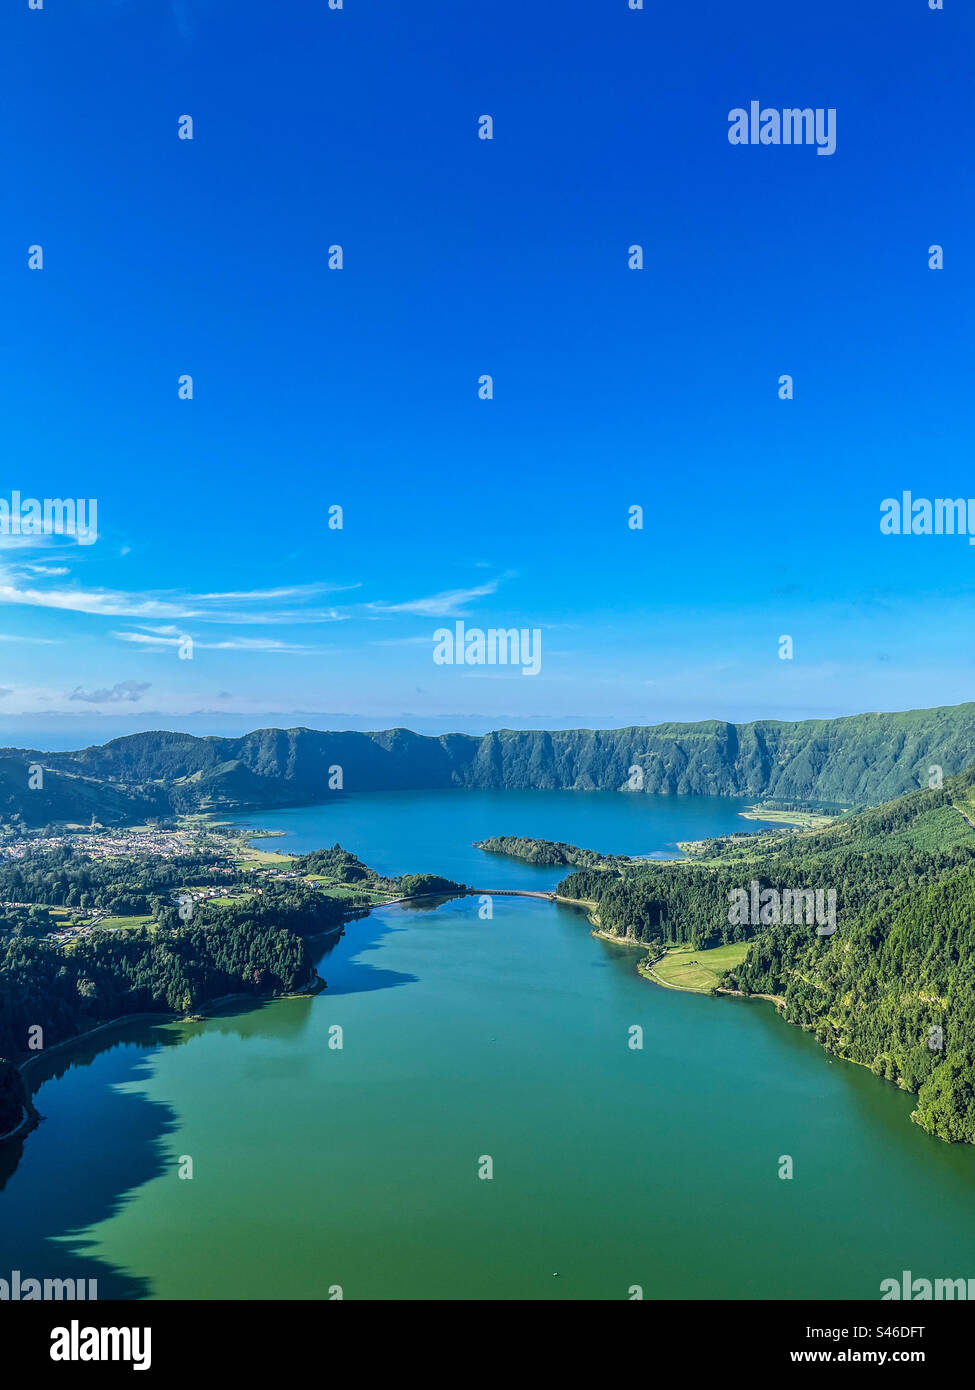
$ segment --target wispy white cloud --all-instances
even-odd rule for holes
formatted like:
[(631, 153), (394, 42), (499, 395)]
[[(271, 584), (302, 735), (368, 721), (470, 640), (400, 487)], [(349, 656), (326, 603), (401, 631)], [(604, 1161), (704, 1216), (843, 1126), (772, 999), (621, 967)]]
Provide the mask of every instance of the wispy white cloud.
[(57, 542), (64, 544), (78, 543), (70, 534), (55, 536), (51, 534), (23, 535), (0, 532), (0, 552), (18, 550), (33, 550), (51, 547)]
[(365, 605), (370, 611), (385, 614), (407, 614), (430, 617), (463, 616), (465, 606), (475, 599), (493, 594), (497, 591), (501, 581), (497, 579), (475, 587), (443, 591), (429, 597), (395, 603), (378, 601)]
[[(0, 604), (36, 607), (110, 617), (191, 620), (228, 624), (315, 623), (338, 621), (345, 615), (334, 609), (247, 610), (236, 605), (260, 604), (281, 596), (298, 599), (318, 596), (330, 587), (322, 585), (294, 586), (287, 589), (244, 591), (222, 594), (131, 593), (117, 590), (74, 587), (68, 588), (38, 588), (25, 585), (8, 566), (0, 575)], [(221, 603), (231, 603), (231, 608), (220, 608)]]
[[(225, 650), (279, 654), (301, 654), (324, 650), (323, 648), (283, 642), (275, 639), (255, 638), (241, 638), (214, 642), (204, 642), (193, 639), (193, 650)], [(122, 641), (145, 646), (157, 650), (180, 646), (184, 639), (184, 635), (171, 635), (175, 629), (167, 628), (156, 632), (146, 631), (114, 631), (111, 635)]]
[(347, 592), (360, 588), (362, 584), (337, 585), (322, 583), (285, 587), (263, 590), (218, 592), (201, 594), (196, 596), (200, 601), (267, 601), (310, 597), (325, 593), (340, 592)]
[(0, 603), (46, 608), (107, 616), (185, 617), (198, 615), (184, 603), (135, 596), (108, 590), (58, 589), (35, 589), (18, 587), (15, 583), (0, 582)]
[[(357, 583), (344, 585), (321, 583), (276, 586), (263, 589), (215, 591), (199, 593), (170, 590), (132, 591), (108, 588), (41, 584), (36, 579), (59, 578), (69, 571), (60, 566), (0, 564), (0, 605), (33, 607), (100, 617), (130, 619), (139, 628), (149, 623), (209, 623), (233, 626), (260, 625), (305, 625), (342, 622), (356, 617), (375, 620), (395, 616), (430, 618), (461, 617), (473, 601), (495, 594), (507, 574), (472, 587), (447, 589), (425, 597), (396, 601), (378, 600), (339, 607), (319, 604), (325, 594), (346, 593), (362, 587)], [(287, 644), (256, 639), (235, 644), (239, 650), (286, 650)], [(157, 628), (155, 636), (177, 638), (183, 635), (182, 629), (165, 633)]]

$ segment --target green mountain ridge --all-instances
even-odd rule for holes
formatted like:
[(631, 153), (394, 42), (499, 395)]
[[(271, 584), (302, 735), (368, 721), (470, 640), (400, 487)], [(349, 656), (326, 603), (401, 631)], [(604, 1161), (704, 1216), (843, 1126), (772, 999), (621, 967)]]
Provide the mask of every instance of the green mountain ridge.
[[(975, 702), (952, 707), (848, 716), (832, 720), (674, 723), (612, 730), (520, 731), (503, 729), (481, 736), (450, 734), (433, 737), (398, 729), (381, 732), (329, 732), (302, 728), (257, 730), (239, 738), (201, 737), (164, 731), (134, 734), (74, 752), (52, 753), (12, 749), (0, 750), (0, 815), (20, 815), (32, 826), (53, 819), (89, 820), (93, 813), (106, 823), (208, 808), (272, 808), (327, 800), (334, 768), (341, 768), (344, 791), (447, 789), (564, 789), (737, 796), (861, 807), (926, 786), (933, 766), (950, 775), (975, 762)], [(45, 769), (43, 793), (29, 791), (27, 767), (36, 763)]]

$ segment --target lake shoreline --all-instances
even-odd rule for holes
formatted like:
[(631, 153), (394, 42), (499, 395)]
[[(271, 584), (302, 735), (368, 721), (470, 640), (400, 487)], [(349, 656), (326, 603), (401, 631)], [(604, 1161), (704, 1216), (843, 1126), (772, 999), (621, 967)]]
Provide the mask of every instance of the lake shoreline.
[[(106, 1031), (140, 1023), (157, 1023), (161, 1025), (206, 1021), (212, 1011), (249, 1001), (269, 1002), (283, 1000), (314, 997), (328, 987), (326, 982), (312, 966), (312, 976), (303, 988), (278, 995), (270, 994), (232, 993), (204, 1002), (196, 1012), (183, 1014), (166, 1011), (133, 1013), (102, 1022), (90, 1029), (63, 1040), (14, 1065), (24, 1079), (28, 1078), (31, 1071), (58, 1053), (75, 1048), (85, 1041)], [(0, 1136), (0, 1143), (14, 1140), (29, 1133), (43, 1121), (44, 1117), (36, 1112), (26, 1114), (14, 1129)], [(330, 931), (319, 936), (334, 934)]]
[[(786, 1002), (783, 996), (762, 993), (748, 994), (742, 991), (719, 986), (710, 989), (698, 989), (664, 980), (654, 971), (653, 966), (642, 961), (637, 963), (637, 971), (640, 976), (664, 988), (686, 993), (700, 995), (720, 994), (725, 996), (748, 999), (760, 999), (773, 1002), (780, 1014)], [(592, 929), (590, 935), (616, 945), (639, 949), (648, 953), (647, 945), (632, 938), (616, 936), (602, 930)]]

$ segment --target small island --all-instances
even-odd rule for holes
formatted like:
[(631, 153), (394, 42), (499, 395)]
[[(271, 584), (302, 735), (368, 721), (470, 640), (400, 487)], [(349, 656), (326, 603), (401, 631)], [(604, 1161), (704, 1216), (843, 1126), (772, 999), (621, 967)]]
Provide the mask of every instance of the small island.
[(565, 843), (535, 838), (507, 836), (498, 836), (475, 842), (473, 847), (491, 853), (518, 859), (528, 863), (543, 866), (567, 866), (583, 868), (592, 868), (600, 866), (618, 866), (635, 862), (628, 857), (601, 853)]

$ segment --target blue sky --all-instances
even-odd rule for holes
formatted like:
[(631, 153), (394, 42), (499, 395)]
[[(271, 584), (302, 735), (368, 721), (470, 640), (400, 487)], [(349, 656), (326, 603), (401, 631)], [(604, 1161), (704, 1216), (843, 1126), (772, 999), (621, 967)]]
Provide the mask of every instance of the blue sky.
[[(98, 542), (0, 536), (0, 723), (47, 713), (176, 725), (197, 710), (220, 722), (296, 714), (447, 726), (817, 716), (958, 702), (971, 696), (974, 551), (963, 537), (882, 537), (878, 506), (889, 495), (975, 497), (972, 464), (973, 11), (959, 0), (934, 13), (923, 0), (663, 4), (633, 13), (624, 0), (498, 0), (490, 5), (350, 0), (334, 12), (321, 0), (48, 0), (40, 13), (15, 0), (0, 19), (5, 84), (2, 269), (5, 315), (0, 496), (97, 498)], [(542, 672), (434, 665), (432, 632), (461, 618), (470, 626), (540, 629)], [(727, 113), (755, 98), (765, 107), (835, 107), (838, 148), (731, 146)], [(27, 247), (44, 246), (44, 270), (27, 270)], [(194, 400), (176, 398), (180, 374), (193, 374)], [(795, 400), (778, 400), (780, 374), (794, 376)], [(493, 375), (495, 399), (477, 399), (480, 374)], [(944, 245), (945, 270), (927, 268), (932, 243)], [(626, 268), (631, 244), (644, 246), (644, 270)], [(493, 115), (495, 139), (476, 138), (480, 115)], [(645, 507), (644, 530), (627, 529), (631, 505)], [(344, 269), (328, 270), (328, 246), (343, 246)], [(181, 115), (194, 117), (193, 141), (176, 138)], [(794, 660), (778, 659), (780, 635), (793, 637)], [(195, 640), (192, 661), (176, 655), (183, 634)], [(343, 530), (327, 528), (332, 504), (343, 507)]]

